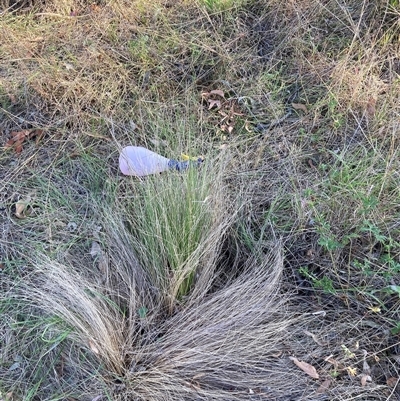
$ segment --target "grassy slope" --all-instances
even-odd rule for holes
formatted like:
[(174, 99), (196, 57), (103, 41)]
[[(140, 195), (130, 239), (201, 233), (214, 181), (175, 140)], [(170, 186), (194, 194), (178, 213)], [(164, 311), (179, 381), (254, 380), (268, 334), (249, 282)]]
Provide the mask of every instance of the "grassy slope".
[[(1, 296), (0, 388), (3, 399), (92, 399), (99, 395), (113, 399), (245, 399), (250, 393), (275, 399), (315, 399), (318, 390), (328, 399), (386, 399), (397, 391), (400, 318), (399, 313), (400, 254), (399, 233), (399, 118), (400, 90), (399, 7), (397, 1), (291, 2), (274, 1), (136, 2), (112, 1), (90, 6), (60, 0), (34, 8), (22, 2), (20, 10), (3, 12), (0, 22), (0, 145), (5, 145), (15, 131), (40, 129), (45, 135), (24, 139), (22, 153), (6, 148), (0, 152)], [(128, 144), (143, 145), (171, 157), (204, 154), (209, 162), (197, 176), (161, 175), (142, 182), (119, 175), (117, 163), (119, 148)], [(311, 380), (287, 358), (292, 355), (316, 366), (321, 379)], [(178, 286), (187, 279), (197, 280), (189, 295)], [(209, 100), (221, 100), (221, 110), (209, 109)], [(225, 97), (209, 94), (210, 90), (223, 90)], [(196, 205), (187, 216), (181, 211), (190, 205)], [(362, 376), (372, 378), (363, 386)], [(329, 390), (320, 387), (329, 380)]]

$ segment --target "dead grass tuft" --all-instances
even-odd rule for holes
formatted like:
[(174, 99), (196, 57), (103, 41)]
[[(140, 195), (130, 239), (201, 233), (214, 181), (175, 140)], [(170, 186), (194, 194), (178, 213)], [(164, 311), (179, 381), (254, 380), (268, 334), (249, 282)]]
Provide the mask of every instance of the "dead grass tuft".
[[(95, 235), (97, 247), (90, 246), (95, 260), (94, 267), (70, 258), (69, 253), (62, 258), (65, 262), (51, 260), (41, 254), (30, 260), (31, 271), (17, 288), (10, 287), (10, 297), (22, 304), (26, 310), (40, 310), (45, 321), (54, 321), (51, 332), (41, 325), (41, 337), (51, 335), (51, 342), (71, 341), (73, 348), (82, 350), (77, 359), (62, 360), (67, 371), (78, 365), (83, 354), (98, 361), (101, 380), (106, 382), (118, 379), (124, 385), (114, 387), (116, 398), (164, 399), (166, 392), (171, 399), (184, 397), (195, 398), (199, 396), (218, 399), (228, 396), (239, 399), (253, 389), (273, 394), (285, 393), (280, 378), (285, 364), (272, 354), (282, 352), (279, 343), (282, 336), (293, 323), (287, 312), (286, 297), (279, 293), (282, 259), (280, 244), (270, 249), (269, 256), (260, 247), (241, 267), (240, 274), (217, 286), (218, 276), (228, 274), (229, 265), (217, 270), (216, 263), (224, 237), (234, 222), (231, 208), (227, 206), (227, 197), (218, 192), (226, 188), (216, 185), (208, 195), (225, 201), (225, 209), (211, 209), (215, 215), (212, 221), (204, 220), (208, 229), (199, 237), (197, 246), (184, 261), (197, 273), (190, 295), (166, 310), (165, 294), (170, 304), (176, 291), (173, 286), (165, 286), (146, 259), (135, 257), (135, 242), (144, 236), (126, 226), (127, 216), (136, 216), (129, 213), (130, 206), (126, 199), (119, 204), (119, 208), (111, 211), (100, 206), (98, 210), (105, 228)], [(149, 223), (146, 235), (157, 235), (153, 226)], [(269, 376), (272, 388), (261, 389)], [(206, 168), (200, 171), (207, 179), (211, 174)], [(147, 241), (141, 245), (158, 252)], [(286, 367), (289, 377), (296, 377), (291, 368)], [(152, 183), (136, 182), (135, 187)], [(67, 375), (60, 375), (59, 380), (68, 380)], [(30, 337), (19, 334), (26, 342)], [(177, 182), (188, 178), (179, 176)], [(216, 204), (211, 198), (209, 206)], [(230, 366), (228, 376), (225, 367)]]

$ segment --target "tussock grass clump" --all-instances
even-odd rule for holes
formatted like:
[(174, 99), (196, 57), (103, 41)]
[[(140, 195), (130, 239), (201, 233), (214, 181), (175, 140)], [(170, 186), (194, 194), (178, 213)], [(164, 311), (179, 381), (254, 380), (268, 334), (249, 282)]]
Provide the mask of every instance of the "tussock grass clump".
[[(192, 168), (185, 174), (170, 174), (146, 178), (141, 183), (132, 185), (132, 196), (126, 200), (130, 216), (128, 223), (131, 227), (135, 239), (133, 247), (143, 266), (152, 273), (154, 282), (163, 290), (173, 304), (176, 300), (186, 296), (194, 289), (197, 295), (208, 291), (209, 281), (213, 276), (226, 232), (237, 217), (237, 205), (232, 205), (223, 179), (224, 173), (229, 161), (223, 157), (217, 161), (207, 161), (198, 169)], [(223, 167), (214, 167), (215, 163)], [(191, 288), (196, 281), (195, 289)]]
[[(287, 314), (286, 296), (279, 293), (282, 264), (282, 250), (280, 244), (253, 248), (253, 255), (240, 261), (240, 268), (221, 263), (220, 257), (225, 240), (235, 226), (238, 216), (237, 198), (230, 195), (224, 182), (227, 159), (222, 159), (182, 174), (173, 172), (139, 181), (132, 178), (126, 197), (112, 200), (112, 206), (91, 201), (102, 228), (94, 234), (95, 241), (87, 243), (95, 262), (74, 257), (71, 248), (57, 259), (51, 259), (40, 251), (28, 259), (29, 273), (18, 283), (13, 284), (12, 270), (4, 274), (10, 287), (3, 298), (3, 310), (10, 319), (19, 319), (13, 312), (13, 305), (18, 304), (18, 314), (40, 316), (32, 332), (15, 331), (15, 338), (8, 338), (3, 347), (9, 355), (27, 358), (18, 342), (26, 345), (26, 353), (31, 348), (40, 349), (42, 340), (48, 342), (56, 353), (46, 352), (41, 362), (55, 367), (54, 376), (47, 373), (44, 378), (31, 377), (29, 371), (16, 375), (13, 369), (4, 371), (7, 382), (28, 381), (25, 394), (35, 388), (36, 397), (59, 397), (62, 393), (46, 391), (52, 380), (58, 380), (65, 394), (83, 394), (97, 384), (100, 389), (106, 386), (115, 399), (196, 399), (200, 396), (209, 399), (241, 399), (253, 388), (272, 394), (297, 392), (297, 388), (285, 389), (281, 379), (282, 372), (293, 380), (298, 380), (295, 373), (273, 354), (281, 349), (280, 341), (294, 321)], [(70, 382), (70, 374), (76, 369), (86, 372), (93, 365), (93, 370), (84, 389)], [(10, 386), (16, 394), (20, 394), (16, 387)], [(38, 339), (30, 337), (35, 332)]]
[[(109, 270), (108, 285), (99, 285), (83, 278), (81, 273), (75, 268), (47, 261), (39, 266), (20, 299), (35, 303), (45, 315), (56, 316), (70, 329), (68, 336), (75, 345), (96, 359), (103, 365), (99, 378), (106, 381), (119, 379), (124, 385), (124, 390), (117, 391), (116, 396), (122, 399), (173, 399), (205, 397), (211, 399), (224, 399), (228, 396), (239, 400), (252, 388), (262, 388), (268, 381), (271, 394), (287, 393), (280, 378), (285, 365), (271, 354), (280, 350), (279, 344), (290, 323), (286, 316), (283, 297), (277, 297), (282, 264), (280, 250), (276, 249), (260, 265), (258, 260), (249, 261), (243, 274), (224, 288), (201, 298), (168, 317), (162, 305), (152, 305), (145, 301), (154, 290), (150, 285), (145, 286), (138, 265), (112, 265)], [(140, 305), (147, 305), (145, 316), (139, 313)], [(289, 370), (286, 374), (295, 378), (294, 373)], [(141, 283), (139, 293), (134, 286)]]

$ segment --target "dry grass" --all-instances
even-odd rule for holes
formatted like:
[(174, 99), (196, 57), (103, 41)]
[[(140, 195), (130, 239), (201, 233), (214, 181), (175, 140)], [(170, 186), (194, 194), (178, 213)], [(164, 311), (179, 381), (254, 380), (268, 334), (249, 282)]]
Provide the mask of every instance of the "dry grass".
[[(250, 261), (242, 274), (223, 288), (202, 297), (201, 301), (183, 307), (169, 318), (165, 316), (164, 308), (150, 296), (155, 287), (143, 281), (143, 272), (137, 264), (110, 264), (107, 285), (103, 286), (84, 278), (80, 271), (54, 262), (46, 262), (39, 266), (25, 290), (17, 297), (22, 302), (35, 303), (45, 314), (58, 315), (72, 331), (68, 337), (86, 353), (93, 353), (104, 366), (102, 370), (103, 379), (111, 382), (118, 378), (123, 384), (123, 389), (116, 386), (114, 398), (170, 399), (206, 397), (212, 399), (231, 397), (239, 400), (252, 389), (274, 394), (298, 391), (297, 383), (292, 390), (282, 386), (282, 374), (293, 380), (297, 377), (293, 369), (272, 354), (281, 352), (280, 339), (292, 322), (292, 318), (288, 318), (284, 304), (285, 297), (276, 297), (282, 263), (279, 247), (273, 259), (265, 256), (262, 265), (258, 260)], [(140, 304), (149, 308), (148, 316), (140, 318), (138, 311)], [(270, 389), (262, 389), (267, 379)], [(59, 380), (66, 380), (68, 375), (63, 375)]]
[[(1, 1), (0, 38), (0, 145), (5, 145), (15, 131), (43, 129), (44, 136), (24, 140), (20, 154), (8, 148), (0, 153), (0, 294), (0, 398), (17, 400), (54, 399), (184, 399), (294, 399), (385, 400), (398, 396), (399, 312), (400, 253), (398, 216), (399, 180), (400, 9), (397, 1), (239, 1), (108, 1), (92, 3), (59, 0), (51, 2)], [(129, 144), (142, 145), (170, 157), (206, 155), (206, 165), (185, 175), (166, 174), (141, 181), (118, 175), (118, 149)], [(292, 355), (315, 366), (321, 378), (312, 380), (288, 358)], [(220, 110), (208, 108), (209, 91), (215, 89), (224, 91)], [(18, 202), (26, 202), (21, 218), (16, 217)], [(363, 387), (362, 375), (372, 377)]]

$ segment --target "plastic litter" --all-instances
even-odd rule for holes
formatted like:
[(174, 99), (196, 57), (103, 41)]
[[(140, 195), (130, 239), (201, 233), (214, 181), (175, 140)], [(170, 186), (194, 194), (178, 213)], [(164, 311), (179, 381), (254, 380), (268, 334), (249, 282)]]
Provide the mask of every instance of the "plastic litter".
[(204, 160), (200, 157), (195, 159), (191, 159), (183, 161), (176, 160), (167, 158), (143, 147), (132, 146), (123, 147), (119, 157), (119, 166), (121, 171), (124, 175), (143, 176), (160, 173), (168, 170), (183, 171), (187, 169), (192, 165), (197, 166)]

